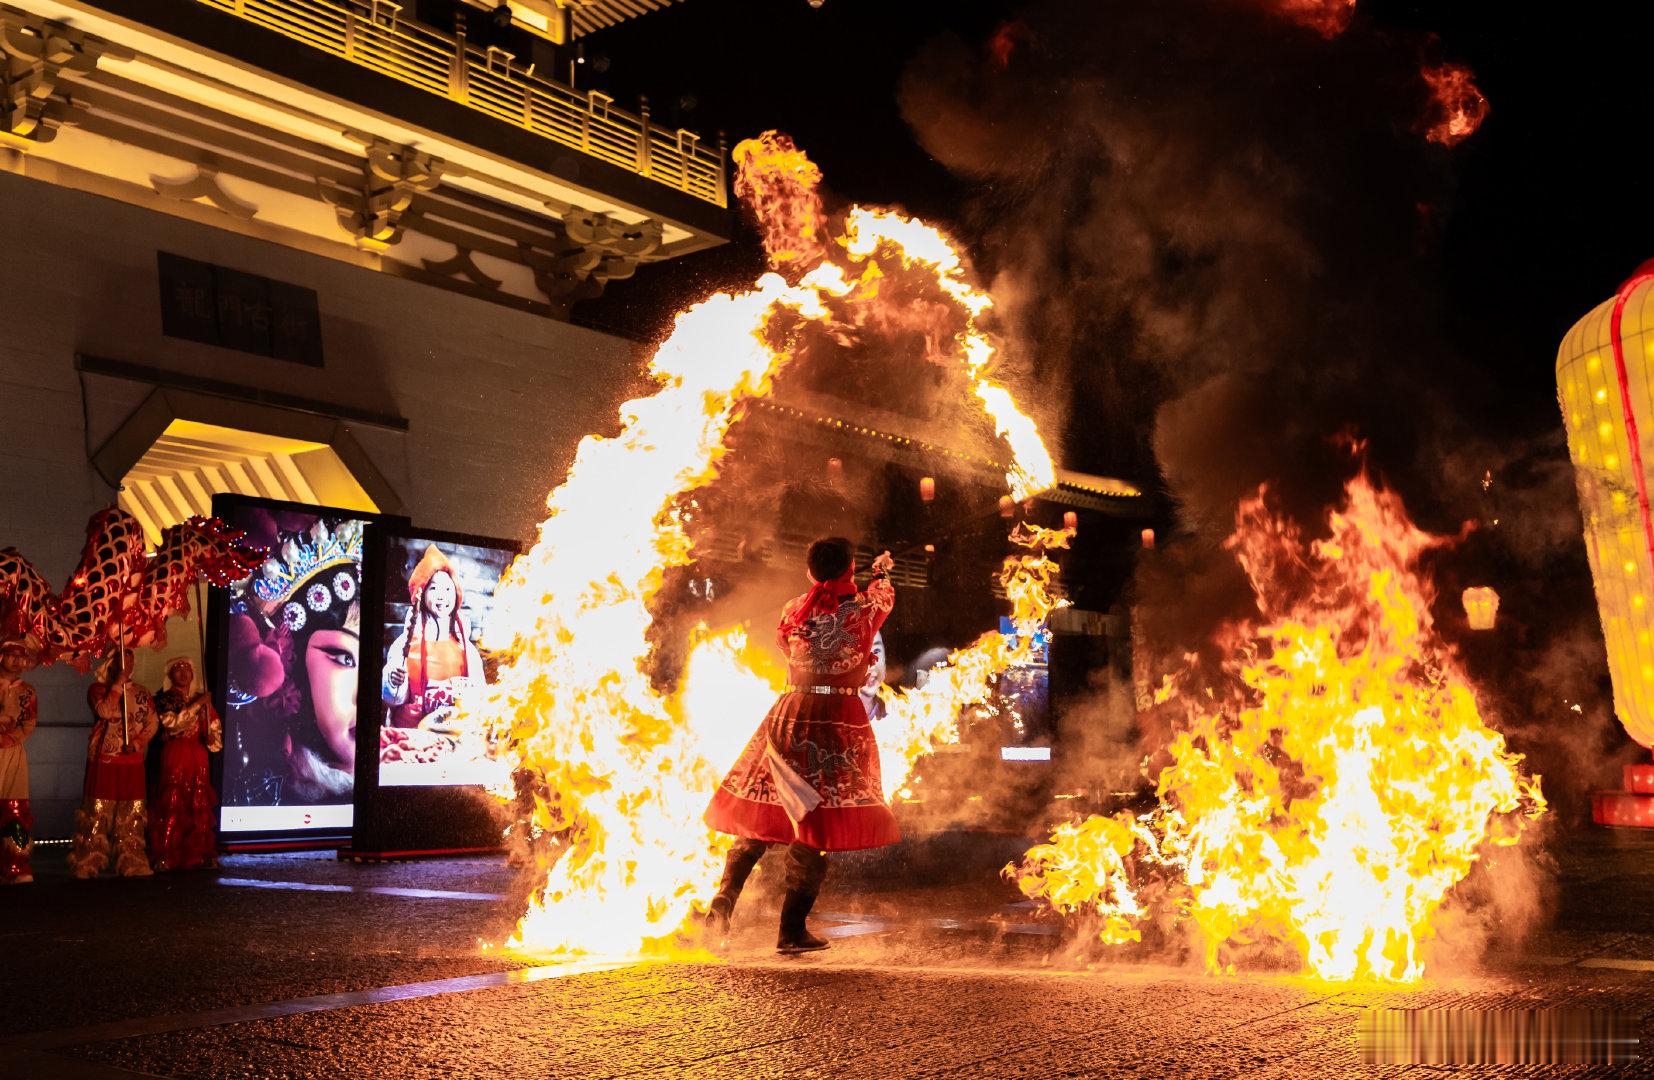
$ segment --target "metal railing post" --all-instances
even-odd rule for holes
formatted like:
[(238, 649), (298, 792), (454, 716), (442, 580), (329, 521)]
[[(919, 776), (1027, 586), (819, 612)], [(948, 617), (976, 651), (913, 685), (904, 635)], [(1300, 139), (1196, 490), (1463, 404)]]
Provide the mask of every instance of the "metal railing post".
[(717, 204), (721, 207), (728, 208), (727, 177), (727, 134), (720, 130), (718, 137), (718, 157), (715, 176)]
[(637, 171), (645, 177), (649, 176), (652, 150), (650, 131), (650, 111), (647, 97), (640, 96), (640, 115), (639, 138), (637, 157)]
[(462, 103), (468, 102), (468, 76), (466, 35), (461, 31), (455, 35), (455, 49), (450, 70), (449, 87), (451, 98)]
[(690, 192), (692, 185), (692, 168), (698, 164), (696, 152), (699, 148), (698, 135), (685, 129), (678, 128), (677, 147), (679, 158), (679, 178), (678, 185), (684, 192)]

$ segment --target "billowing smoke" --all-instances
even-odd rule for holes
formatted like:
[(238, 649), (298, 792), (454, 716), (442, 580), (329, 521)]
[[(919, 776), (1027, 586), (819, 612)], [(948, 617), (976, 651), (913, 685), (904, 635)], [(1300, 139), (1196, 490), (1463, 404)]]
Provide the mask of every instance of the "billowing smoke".
[[(1423, 75), (1453, 62), (1435, 41), (1378, 30), (1352, 4), (1281, 0), (1166, 0), (1162, 2), (1034, 0), (982, 42), (940, 35), (914, 58), (901, 87), (903, 113), (926, 150), (977, 186), (967, 228), (1005, 320), (999, 328), (1047, 396), (1042, 422), (1066, 433), (1062, 455), (1069, 466), (1163, 482), (1182, 534), (1141, 562), (1133, 596), (1140, 661), (1152, 669), (1207, 650), (1221, 622), (1251, 613), (1252, 598), (1233, 556), (1222, 548), (1240, 499), (1268, 483), (1276, 505), (1313, 529), (1351, 471), (1348, 435), (1366, 440), (1370, 464), (1430, 530), (1467, 537), (1429, 566), (1441, 590), (1436, 619), (1488, 695), (1483, 710), (1530, 759), (1562, 819), (1580, 816), (1586, 791), (1610, 781), (1626, 743), (1614, 725), (1572, 482), (1559, 432), (1512, 433), (1488, 374), (1464, 363), (1444, 342), (1438, 229), (1452, 206), (1454, 153), (1431, 133), (1444, 121), (1438, 89)], [(1466, 585), (1493, 585), (1504, 599), (1494, 634), (1470, 632), (1457, 598)]]

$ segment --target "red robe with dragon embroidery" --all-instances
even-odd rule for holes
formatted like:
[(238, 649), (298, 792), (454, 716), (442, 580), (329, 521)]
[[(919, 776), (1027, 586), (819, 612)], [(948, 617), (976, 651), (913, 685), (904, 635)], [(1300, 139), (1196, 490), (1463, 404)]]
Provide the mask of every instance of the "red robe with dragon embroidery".
[[(877, 745), (859, 692), (867, 676), (874, 638), (894, 605), (894, 590), (885, 578), (877, 578), (859, 595), (849, 575), (827, 585), (837, 605), (799, 623), (798, 614), (812, 594), (798, 596), (785, 608), (778, 640), (789, 661), (789, 688), (775, 703), (714, 796), (704, 818), (710, 827), (726, 834), (779, 843), (801, 842), (823, 851), (868, 849), (898, 842), (901, 834), (883, 795)], [(810, 687), (838, 689), (836, 693), (811, 692)]]

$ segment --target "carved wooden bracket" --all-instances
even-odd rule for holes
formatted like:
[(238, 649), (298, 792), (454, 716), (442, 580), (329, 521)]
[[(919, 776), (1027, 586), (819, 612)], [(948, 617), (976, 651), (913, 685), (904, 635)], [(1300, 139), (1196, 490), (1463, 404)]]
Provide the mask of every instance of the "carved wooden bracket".
[(60, 126), (71, 122), (76, 105), (57, 94), (59, 77), (65, 72), (88, 73), (95, 69), (100, 58), (129, 59), (130, 55), (82, 32), (53, 21), (0, 9), (0, 139), (19, 150), (52, 141)]
[(398, 242), (402, 233), (401, 219), (418, 192), (434, 190), (440, 183), (446, 167), (441, 160), (407, 146), (397, 146), (376, 138), (366, 145), (361, 188), (350, 188), (324, 183), (322, 193), (325, 200), (334, 206), (340, 226), (354, 238), (359, 246), (382, 250)]
[(631, 224), (620, 222), (605, 213), (573, 209), (564, 216), (564, 242), (551, 253), (525, 248), (525, 256), (534, 273), (536, 286), (556, 304), (597, 297), (608, 281), (626, 279), (633, 275), (639, 263), (658, 250), (662, 241), (662, 225), (654, 221)]
[(205, 200), (218, 209), (234, 217), (250, 220), (256, 216), (259, 207), (239, 199), (225, 190), (219, 180), (217, 171), (209, 165), (199, 165), (193, 177), (185, 180), (170, 180), (157, 176), (151, 176), (151, 186), (159, 194), (165, 197), (185, 201)]
[(425, 257), (421, 261), (425, 270), (444, 276), (463, 277), (475, 285), (491, 291), (498, 291), (504, 282), (487, 274), (476, 264), (473, 251), (456, 245), (454, 255), (446, 260), (435, 260)]

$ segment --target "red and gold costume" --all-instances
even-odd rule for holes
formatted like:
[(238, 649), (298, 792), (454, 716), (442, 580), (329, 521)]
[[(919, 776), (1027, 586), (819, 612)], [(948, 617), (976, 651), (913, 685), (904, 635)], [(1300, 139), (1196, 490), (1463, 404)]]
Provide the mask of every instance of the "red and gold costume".
[(894, 605), (894, 589), (884, 577), (877, 577), (859, 594), (851, 570), (833, 580), (820, 583), (785, 606), (778, 632), (779, 643), (789, 660), (789, 683), (715, 794), (704, 817), (714, 830), (750, 840), (799, 845), (818, 851), (853, 850), (894, 844), (901, 836), (883, 795), (877, 746), (859, 693), (867, 677), (874, 638)]
[(0, 885), (33, 881), (29, 859), (32, 843), (33, 820), (29, 800), (28, 764), (24, 744), (37, 725), (37, 699), (32, 687), (19, 676), (33, 664), (34, 652), (25, 642), (19, 640), (0, 643)]
[(222, 723), (207, 693), (195, 693), (195, 671), (189, 659), (177, 659), (168, 668), (169, 687), (155, 698), (163, 740), (158, 787), (149, 804), (149, 844), (154, 870), (191, 869), (215, 864), (216, 842), (213, 821), (218, 801), (210, 779), (208, 753), (222, 750)]
[(94, 683), (87, 694), (95, 717), (89, 746), (83, 803), (77, 814), (69, 867), (77, 878), (94, 878), (111, 867), (119, 876), (146, 876), (152, 872), (147, 855), (147, 843), (144, 760), (147, 746), (160, 725), (151, 692), (130, 680), (131, 654), (127, 652), (124, 660), (115, 659), (121, 670)]

